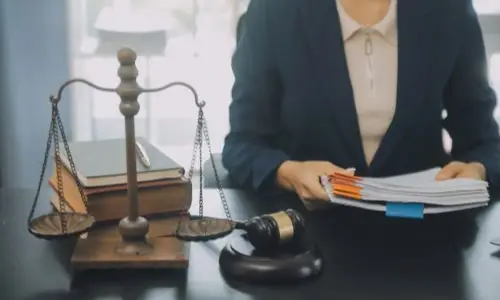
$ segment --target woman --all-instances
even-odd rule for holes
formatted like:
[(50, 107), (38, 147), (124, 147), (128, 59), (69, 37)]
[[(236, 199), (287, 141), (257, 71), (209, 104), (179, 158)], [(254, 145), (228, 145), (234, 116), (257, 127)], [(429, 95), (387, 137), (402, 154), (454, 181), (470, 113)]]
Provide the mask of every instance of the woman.
[[(497, 100), (488, 82), (484, 45), (477, 17), (470, 0), (314, 0), (252, 0), (246, 15), (245, 26), (233, 59), (235, 80), (230, 108), (230, 131), (226, 138), (222, 161), (236, 184), (262, 193), (283, 189), (296, 192), (303, 201), (328, 199), (317, 178), (324, 173), (346, 172), (353, 167), (360, 176), (386, 176), (412, 172), (437, 166), (444, 166), (437, 179), (441, 180), (458, 177), (485, 179), (495, 186), (500, 178), (500, 147), (499, 129), (492, 115)], [(450, 155), (443, 148), (443, 128), (448, 131), (454, 142)]]

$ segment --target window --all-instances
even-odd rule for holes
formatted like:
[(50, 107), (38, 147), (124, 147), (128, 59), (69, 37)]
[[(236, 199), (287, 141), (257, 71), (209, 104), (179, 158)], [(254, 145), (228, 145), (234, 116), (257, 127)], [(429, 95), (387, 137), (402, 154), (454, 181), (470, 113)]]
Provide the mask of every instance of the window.
[[(492, 85), (496, 92), (498, 98), (500, 99), (500, 0), (474, 0), (474, 6), (479, 16), (480, 21), (484, 37), (489, 65), (489, 74)], [(450, 137), (447, 132), (444, 132), (444, 145), (446, 150), (450, 152), (452, 142)], [(496, 120), (500, 123), (500, 106), (498, 106), (495, 113)]]
[(474, 6), (476, 10), (479, 14), (500, 14), (500, 2), (497, 0), (473, 0)]
[[(221, 152), (224, 135), (228, 132), (227, 113), (233, 79), (229, 61), (235, 47), (235, 28), (239, 17), (246, 9), (247, 1), (237, 0), (97, 0), (72, 0), (69, 15), (72, 42), (72, 77), (83, 77), (103, 86), (112, 87), (118, 85), (116, 51), (124, 45), (133, 48), (138, 54), (137, 64), (139, 71), (138, 83), (144, 87), (155, 87), (174, 81), (184, 81), (196, 89), (201, 99), (208, 103), (205, 109), (213, 152)], [(190, 91), (177, 86), (161, 93), (140, 95), (141, 110), (136, 117), (136, 134), (145, 137), (174, 159), (186, 167), (190, 165), (197, 111)], [(124, 136), (124, 122), (118, 108), (119, 98), (115, 94), (99, 92), (85, 86), (75, 85), (72, 91), (72, 104), (74, 108), (74, 140), (104, 139)]]
[[(496, 0), (474, 0), (474, 4), (479, 16), (483, 32), (486, 48), (487, 56), (489, 64), (489, 75), (492, 86), (495, 90), (498, 98), (500, 99), (500, 1)], [(495, 112), (496, 119), (500, 124), (500, 106), (498, 106)]]

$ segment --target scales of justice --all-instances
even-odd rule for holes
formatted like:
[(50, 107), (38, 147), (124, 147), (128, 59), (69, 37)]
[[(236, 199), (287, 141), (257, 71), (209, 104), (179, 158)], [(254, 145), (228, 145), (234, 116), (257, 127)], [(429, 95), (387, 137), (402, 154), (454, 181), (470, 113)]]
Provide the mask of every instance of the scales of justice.
[[(236, 229), (245, 231), (245, 235), (237, 236), (222, 249), (219, 258), (219, 264), (224, 274), (246, 280), (267, 282), (303, 279), (319, 275), (324, 265), (321, 254), (317, 247), (302, 246), (305, 229), (304, 218), (295, 210), (289, 209), (254, 217), (244, 221), (233, 220), (220, 182), (212, 152), (203, 110), (206, 102), (200, 101), (194, 88), (184, 82), (173, 82), (157, 88), (146, 89), (139, 86), (137, 82), (138, 71), (135, 63), (137, 55), (131, 48), (122, 48), (116, 53), (119, 62), (118, 75), (121, 81), (116, 88), (101, 87), (84, 79), (72, 79), (67, 81), (60, 87), (56, 96), (51, 96), (52, 114), (45, 154), (37, 191), (28, 218), (28, 231), (37, 238), (53, 240), (71, 237), (78, 237), (72, 259), (72, 266), (80, 270), (91, 269), (122, 268), (183, 268), (187, 266), (184, 254), (172, 249), (172, 240), (152, 237), (148, 237), (149, 227), (148, 219), (139, 215), (140, 200), (138, 191), (136, 145), (134, 118), (140, 109), (137, 97), (143, 93), (159, 92), (174, 86), (181, 86), (191, 91), (198, 111), (198, 117), (191, 163), (186, 179), (191, 180), (197, 156), (200, 169), (199, 215), (193, 216), (186, 213), (174, 221), (175, 228), (171, 236), (185, 242), (203, 242), (225, 237)], [(117, 93), (121, 100), (119, 107), (125, 121), (125, 140), (127, 183), (128, 216), (119, 221), (118, 226), (111, 228), (111, 236), (95, 234), (94, 227), (95, 219), (91, 214), (66, 211), (61, 171), (62, 163), (59, 155), (62, 145), (70, 165), (70, 171), (77, 184), (82, 201), (87, 207), (87, 200), (80, 183), (59, 113), (58, 106), (65, 88), (74, 83), (82, 83), (100, 91)], [(203, 216), (203, 144), (206, 144), (225, 217), (221, 218)], [(44, 215), (34, 217), (52, 144), (53, 143), (57, 182), (57, 193), (59, 200), (59, 209)]]
[[(59, 155), (61, 145), (64, 147), (71, 167), (70, 171), (76, 180), (83, 203), (88, 203), (78, 178), (59, 113), (58, 106), (64, 89), (74, 83), (82, 83), (103, 92), (115, 92), (121, 99), (119, 107), (125, 121), (125, 141), (127, 182), (128, 216), (119, 221), (117, 229), (121, 237), (119, 241), (93, 237), (87, 234), (88, 253), (83, 253), (85, 263), (90, 267), (105, 268), (127, 268), (172, 267), (167, 262), (172, 260), (172, 254), (168, 244), (157, 243), (147, 238), (149, 227), (148, 220), (139, 215), (139, 201), (136, 161), (134, 116), (140, 111), (138, 96), (143, 93), (159, 92), (174, 86), (183, 86), (192, 92), (198, 111), (198, 124), (195, 137), (192, 162), (187, 178), (191, 180), (197, 153), (202, 164), (202, 146), (204, 141), (208, 148), (226, 218), (222, 219), (203, 217), (203, 187), (200, 185), (199, 216), (182, 218), (178, 221), (175, 237), (185, 241), (205, 241), (222, 237), (230, 233), (239, 223), (232, 221), (228, 206), (220, 184), (210, 146), (203, 110), (205, 102), (200, 100), (194, 88), (184, 82), (173, 82), (157, 88), (146, 89), (139, 86), (137, 82), (138, 70), (135, 64), (137, 55), (131, 48), (122, 48), (116, 53), (120, 64), (117, 74), (121, 80), (116, 88), (101, 87), (84, 79), (72, 79), (66, 82), (60, 87), (56, 96), (51, 96), (52, 115), (44, 161), (36, 195), (28, 219), (28, 231), (36, 237), (49, 240), (71, 237), (80, 237), (90, 231), (95, 222), (94, 217), (86, 213), (66, 212), (61, 175), (61, 161)], [(34, 214), (42, 185), (52, 142), (53, 144), (58, 184), (59, 210), (34, 218)], [(60, 145), (58, 131), (62, 140)]]

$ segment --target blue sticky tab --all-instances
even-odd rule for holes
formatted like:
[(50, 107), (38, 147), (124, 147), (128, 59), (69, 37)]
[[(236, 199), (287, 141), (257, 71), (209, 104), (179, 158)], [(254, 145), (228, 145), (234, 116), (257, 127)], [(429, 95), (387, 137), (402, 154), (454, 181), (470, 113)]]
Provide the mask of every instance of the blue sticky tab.
[(413, 218), (418, 219), (424, 219), (424, 204), (420, 203), (386, 203), (386, 216), (391, 217)]

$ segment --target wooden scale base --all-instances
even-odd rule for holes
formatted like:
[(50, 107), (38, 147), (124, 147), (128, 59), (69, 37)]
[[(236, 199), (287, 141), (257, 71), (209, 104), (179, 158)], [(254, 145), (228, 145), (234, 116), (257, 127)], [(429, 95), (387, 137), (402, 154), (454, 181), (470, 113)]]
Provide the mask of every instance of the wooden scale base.
[(189, 243), (180, 240), (172, 236), (180, 218), (167, 218), (165, 219), (149, 220), (149, 230), (147, 239), (152, 251), (146, 254), (130, 255), (121, 254), (116, 250), (122, 243), (121, 238), (116, 225), (97, 228), (79, 237), (71, 259), (71, 265), (75, 271), (82, 271), (91, 269), (148, 268), (154, 269), (163, 268), (183, 269), (188, 267), (189, 263)]

